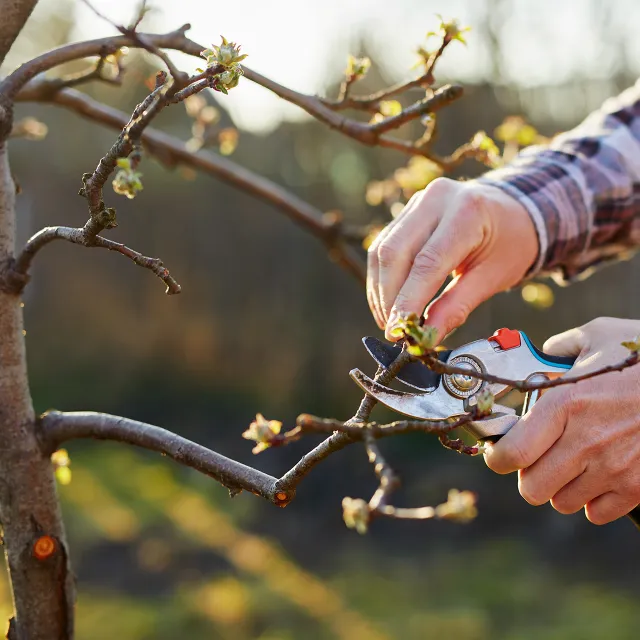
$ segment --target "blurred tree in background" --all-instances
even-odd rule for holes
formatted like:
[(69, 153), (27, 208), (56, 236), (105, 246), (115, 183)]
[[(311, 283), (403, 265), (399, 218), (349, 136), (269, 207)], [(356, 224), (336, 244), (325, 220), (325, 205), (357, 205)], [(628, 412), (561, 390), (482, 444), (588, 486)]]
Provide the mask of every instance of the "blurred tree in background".
[[(79, 593), (77, 632), (79, 638), (377, 638), (632, 638), (639, 622), (633, 530), (622, 522), (597, 531), (579, 516), (560, 516), (547, 507), (535, 510), (521, 503), (513, 482), (493, 475), (476, 462), (443, 454), (438, 444), (418, 435), (388, 443), (389, 458), (404, 461), (406, 485), (400, 497), (410, 502), (439, 501), (450, 485), (474, 488), (480, 495), (479, 519), (461, 529), (445, 523), (380, 523), (367, 539), (353, 536), (342, 525), (339, 502), (345, 492), (372, 492), (375, 482), (360, 451), (346, 450), (326, 461), (324, 472), (308, 477), (302, 498), (282, 512), (256, 500), (228, 500), (225, 491), (194, 472), (115, 445), (71, 444), (72, 484), (59, 487)], [(250, 447), (238, 437), (258, 409), (292, 422), (300, 408), (323, 415), (347, 416), (359, 396), (346, 379), (348, 369), (368, 364), (358, 339), (374, 329), (361, 290), (326, 262), (324, 247), (246, 193), (181, 168), (175, 174), (144, 158), (144, 193), (132, 203), (118, 201), (120, 227), (108, 236), (163, 258), (184, 285), (179, 300), (163, 298), (149, 274), (111, 256), (54, 243), (36, 263), (24, 297), (30, 375), (36, 411), (87, 407), (159, 424), (251, 465)], [(232, 152), (235, 161), (281, 184), (323, 210), (345, 211), (354, 223), (387, 222), (392, 202), (374, 195), (381, 182), (410, 180), (399, 168), (416, 169), (394, 152), (362, 146), (312, 120), (284, 124), (268, 135), (238, 132), (224, 110), (188, 115), (178, 105), (162, 115), (162, 129), (198, 145), (207, 123), (216, 126), (215, 148)], [(114, 135), (68, 112), (25, 104), (17, 113), (46, 122), (50, 134), (41, 142), (12, 142), (13, 172), (23, 191), (18, 200), (18, 235), (21, 242), (42, 226), (64, 222), (81, 227), (87, 216), (76, 195), (78, 178), (113, 143)], [(553, 304), (529, 305), (514, 291), (485, 304), (453, 338), (460, 344), (504, 325), (519, 326), (537, 340), (596, 315), (638, 315), (633, 292), (636, 262), (616, 266), (565, 292)], [(549, 135), (568, 123), (539, 107), (546, 98), (568, 90), (497, 86), (477, 84), (439, 117), (436, 150), (443, 154), (468, 142), (479, 129), (492, 134), (508, 113), (526, 111), (540, 132)], [(90, 96), (129, 112), (148, 91), (143, 84), (153, 71), (146, 58), (131, 56), (125, 87), (87, 86)], [(56, 12), (44, 18), (32, 44), (38, 52), (67, 40), (71, 25)], [(259, 460), (262, 469), (278, 476), (305, 452), (304, 443), (277, 450)], [(598, 82), (577, 78), (569, 102), (587, 105), (581, 94), (599, 101)], [(371, 87), (399, 80), (378, 75), (383, 68), (365, 41), (359, 54), (372, 58)], [(0, 585), (0, 616), (10, 617), (9, 590)], [(467, 162), (458, 171), (467, 176), (482, 169)], [(623, 87), (629, 80), (621, 67), (613, 82)], [(527, 296), (549, 300), (547, 290), (535, 289)], [(337, 73), (326, 95), (336, 95), (340, 79)]]

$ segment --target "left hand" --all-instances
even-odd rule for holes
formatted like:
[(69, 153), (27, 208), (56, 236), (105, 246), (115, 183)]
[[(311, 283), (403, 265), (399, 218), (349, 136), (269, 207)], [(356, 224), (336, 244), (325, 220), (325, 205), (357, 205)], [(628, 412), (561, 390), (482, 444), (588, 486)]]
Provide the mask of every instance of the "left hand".
[[(575, 513), (585, 506), (586, 518), (595, 524), (605, 524), (625, 515), (640, 503), (640, 363), (618, 372), (612, 372), (576, 383), (551, 389), (544, 393), (528, 414), (519, 420), (513, 428), (485, 454), (486, 463), (493, 471), (503, 474), (519, 470), (519, 491), (523, 498), (532, 505), (541, 505), (549, 501), (558, 512), (565, 514)], [(583, 326), (552, 337), (544, 344), (544, 351), (554, 355), (578, 355), (578, 360), (568, 375), (577, 375), (621, 362), (631, 353), (619, 344), (625, 340), (633, 340), (640, 332), (640, 321), (609, 318), (599, 318)]]

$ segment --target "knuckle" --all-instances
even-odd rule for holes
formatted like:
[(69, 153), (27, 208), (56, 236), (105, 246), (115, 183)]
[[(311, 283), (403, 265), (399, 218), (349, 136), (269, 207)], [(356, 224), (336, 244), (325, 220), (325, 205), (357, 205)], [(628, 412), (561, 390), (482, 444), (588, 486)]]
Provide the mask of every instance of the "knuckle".
[(413, 269), (416, 276), (420, 278), (429, 276), (438, 270), (443, 258), (439, 250), (435, 247), (427, 245), (418, 254), (414, 260)]
[(599, 444), (598, 449), (600, 453), (598, 460), (598, 464), (603, 481), (613, 489), (614, 488), (622, 493), (627, 493), (628, 485), (630, 480), (629, 476), (628, 461), (624, 455), (620, 455), (611, 451), (610, 447), (603, 444)]
[(544, 504), (548, 501), (549, 498), (543, 497), (537, 484), (534, 480), (527, 478), (527, 476), (523, 476), (519, 483), (519, 491), (521, 496), (525, 501), (534, 506), (540, 506)]
[(447, 193), (457, 186), (457, 181), (444, 177), (438, 177), (427, 185), (420, 193), (422, 197), (427, 194), (437, 195)]
[(611, 323), (613, 319), (605, 316), (601, 316), (590, 321), (583, 326), (586, 330), (587, 328), (592, 329), (600, 329), (606, 326)]
[(381, 267), (385, 268), (391, 266), (400, 256), (399, 248), (396, 244), (387, 240), (382, 242), (377, 249), (377, 258)]
[(397, 254), (395, 247), (387, 243), (383, 243), (378, 247), (377, 254), (377, 259), (379, 266), (385, 268), (390, 266), (395, 262)]
[(594, 319), (579, 328), (584, 334), (586, 346), (589, 347), (591, 343), (591, 338), (594, 338), (604, 332), (607, 332), (610, 327), (612, 322), (617, 322), (612, 318), (603, 316)]
[(466, 303), (461, 303), (453, 309), (449, 315), (448, 326), (449, 324), (449, 330), (460, 326), (465, 323), (471, 311), (470, 307)]

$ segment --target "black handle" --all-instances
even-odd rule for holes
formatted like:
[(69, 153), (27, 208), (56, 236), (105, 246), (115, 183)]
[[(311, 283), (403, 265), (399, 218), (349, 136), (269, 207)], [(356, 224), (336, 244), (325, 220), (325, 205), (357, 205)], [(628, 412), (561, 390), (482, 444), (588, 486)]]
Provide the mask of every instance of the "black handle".
[[(627, 515), (638, 529), (640, 532), (640, 505), (631, 510)], [(491, 436), (487, 438), (483, 439), (483, 441), (487, 441), (493, 443), (497, 442), (503, 435), (497, 435), (495, 436)]]
[(640, 505), (636, 506), (632, 511), (627, 514), (628, 516), (632, 521), (638, 529), (640, 532)]
[(538, 349), (534, 343), (528, 340), (530, 348), (538, 357), (538, 359), (548, 362), (551, 364), (556, 364), (560, 366), (573, 366), (578, 358), (578, 356), (553, 356), (549, 353), (545, 353), (542, 349)]

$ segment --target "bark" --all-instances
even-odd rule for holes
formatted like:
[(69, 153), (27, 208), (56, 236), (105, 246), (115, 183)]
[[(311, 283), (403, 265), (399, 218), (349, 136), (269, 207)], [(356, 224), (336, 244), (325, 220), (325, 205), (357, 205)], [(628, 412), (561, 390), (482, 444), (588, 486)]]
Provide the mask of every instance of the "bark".
[(37, 3), (39, 0), (0, 0), (0, 65), (4, 59), (23, 27)]
[[(51, 462), (43, 451), (37, 438), (36, 423), (27, 376), (22, 308), (20, 296), (0, 289), (0, 452), (0, 523), (2, 527), (4, 548), (12, 586), (15, 614), (11, 627), (11, 637), (20, 640), (69, 639), (73, 634), (73, 614), (74, 588)], [(10, 172), (6, 144), (0, 142), (0, 269), (5, 272), (13, 260), (15, 220), (15, 186)]]

